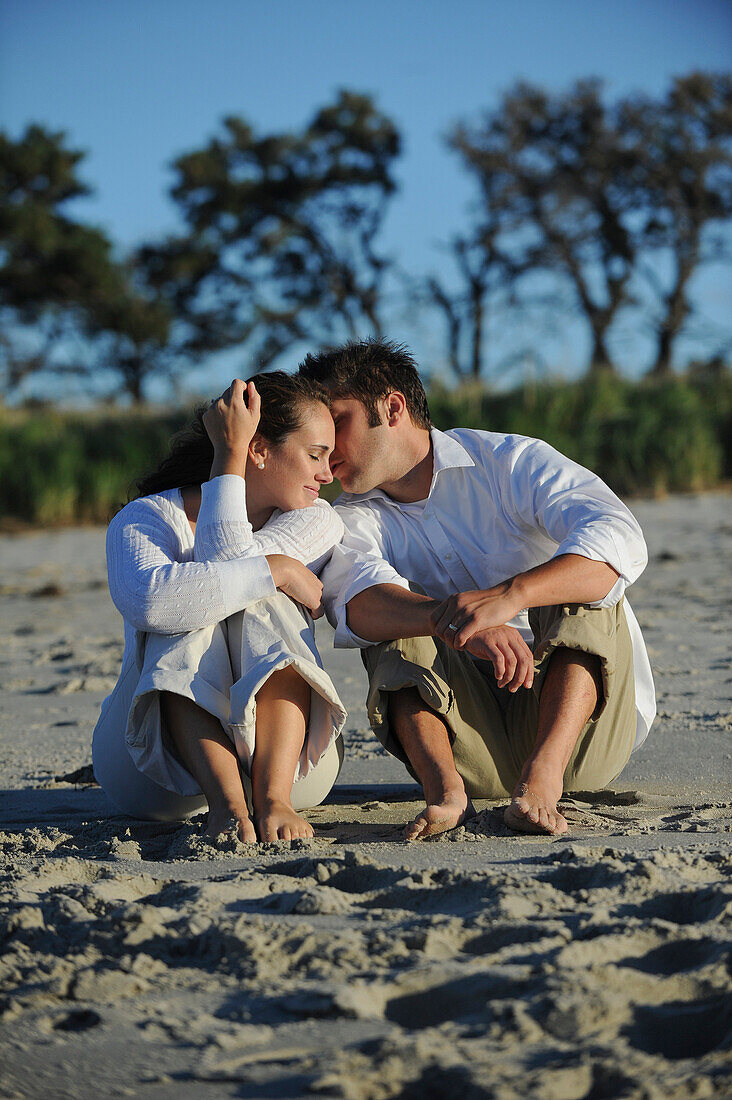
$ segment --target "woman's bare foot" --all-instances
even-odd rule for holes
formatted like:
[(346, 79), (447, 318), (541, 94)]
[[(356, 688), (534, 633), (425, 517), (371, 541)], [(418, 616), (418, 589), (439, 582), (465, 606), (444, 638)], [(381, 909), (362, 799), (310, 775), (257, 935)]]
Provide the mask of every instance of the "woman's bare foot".
[(272, 799), (267, 799), (259, 806), (255, 806), (255, 820), (260, 841), (267, 842), (281, 840), (310, 839), (315, 835), (312, 826), (295, 812), (290, 803), (284, 800)]
[(507, 826), (515, 831), (537, 834), (562, 835), (568, 830), (568, 823), (557, 807), (563, 788), (562, 780), (563, 776), (550, 769), (537, 769), (532, 767), (527, 769), (515, 789), (511, 803), (505, 810), (504, 819)]
[(241, 841), (245, 843), (256, 843), (257, 838), (254, 826), (245, 808), (233, 810), (229, 807), (223, 807), (209, 810), (204, 836), (215, 843), (222, 838), (233, 834)]
[(448, 791), (440, 800), (428, 801), (426, 807), (405, 829), (405, 840), (410, 841), (418, 840), (444, 832), (459, 826), (468, 818), (474, 815), (475, 811), (462, 786), (452, 791)]

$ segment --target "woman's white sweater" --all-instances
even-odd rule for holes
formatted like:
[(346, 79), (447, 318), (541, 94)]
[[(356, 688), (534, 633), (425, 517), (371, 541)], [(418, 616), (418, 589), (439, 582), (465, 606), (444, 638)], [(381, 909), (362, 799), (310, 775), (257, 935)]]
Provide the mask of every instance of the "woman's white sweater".
[(328, 503), (317, 499), (311, 507), (284, 513), (276, 511), (262, 529), (254, 533), (247, 516), (245, 480), (235, 475), (223, 475), (201, 485), (202, 499), (194, 536), (184, 509), (180, 490), (176, 489), (138, 499), (125, 506), (111, 521), (107, 536), (107, 560), (110, 594), (127, 627), (140, 631), (168, 634), (183, 633), (216, 623), (276, 591), (265, 554), (288, 554), (318, 572), (343, 534), (343, 523)]

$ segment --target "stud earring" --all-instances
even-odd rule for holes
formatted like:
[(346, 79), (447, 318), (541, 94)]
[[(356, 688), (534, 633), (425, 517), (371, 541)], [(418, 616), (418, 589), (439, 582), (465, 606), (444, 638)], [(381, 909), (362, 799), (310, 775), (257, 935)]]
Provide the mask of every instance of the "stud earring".
[(264, 469), (265, 465), (264, 462), (259, 462), (257, 465), (258, 469)]

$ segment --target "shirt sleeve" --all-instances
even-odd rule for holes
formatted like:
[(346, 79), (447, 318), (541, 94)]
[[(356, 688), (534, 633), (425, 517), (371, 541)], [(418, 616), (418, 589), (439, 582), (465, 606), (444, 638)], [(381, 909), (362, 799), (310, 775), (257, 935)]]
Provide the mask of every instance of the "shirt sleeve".
[(227, 561), (253, 552), (253, 530), (248, 518), (246, 502), (246, 486), (244, 478), (228, 473), (201, 484), (201, 502), (195, 528), (194, 545), (194, 559), (199, 562), (214, 561)]
[(573, 554), (608, 563), (620, 576), (605, 598), (590, 606), (611, 607), (619, 601), (628, 585), (635, 581), (647, 564), (647, 549), (640, 526), (630, 511), (598, 476), (562, 455), (541, 440), (523, 440), (514, 452), (502, 487), (505, 509), (520, 523), (539, 528), (558, 545), (554, 556)]
[(316, 572), (322, 569), (332, 549), (343, 537), (344, 527), (341, 518), (326, 501), (316, 499), (311, 506), (278, 514), (257, 532), (253, 531), (247, 512), (245, 480), (237, 475), (222, 475), (201, 485), (201, 504), (196, 524), (194, 554), (195, 561), (228, 561), (243, 557), (283, 554), (296, 559)]
[(114, 517), (107, 532), (107, 559), (110, 596), (124, 619), (136, 629), (164, 634), (182, 633), (216, 623), (276, 591), (266, 559), (262, 555), (228, 561), (180, 561), (178, 538), (168, 520), (150, 501), (143, 498), (130, 503)]
[(351, 631), (347, 622), (347, 603), (365, 589), (381, 584), (395, 584), (408, 590), (409, 584), (393, 567), (387, 559), (387, 546), (386, 535), (369, 507), (355, 504), (335, 507), (346, 527), (342, 542), (334, 548), (332, 556), (322, 575), (324, 589), (323, 598), (327, 616), (335, 631), (334, 644), (336, 648), (364, 648), (374, 644)]

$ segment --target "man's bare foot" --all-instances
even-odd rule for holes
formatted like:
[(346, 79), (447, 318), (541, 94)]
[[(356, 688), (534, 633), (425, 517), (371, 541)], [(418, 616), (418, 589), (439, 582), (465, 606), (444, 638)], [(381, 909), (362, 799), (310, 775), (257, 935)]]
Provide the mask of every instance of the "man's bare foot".
[(289, 803), (283, 800), (268, 799), (259, 807), (255, 807), (255, 816), (257, 831), (260, 841), (265, 842), (281, 840), (310, 839), (314, 836), (313, 828), (306, 820), (298, 815)]
[(233, 834), (241, 841), (245, 843), (256, 843), (257, 838), (254, 826), (246, 810), (235, 810), (226, 807), (219, 809), (210, 809), (208, 816), (204, 837), (215, 843), (221, 839)]
[(411, 822), (405, 828), (405, 840), (410, 841), (418, 840), (450, 830), (460, 825), (468, 818), (474, 815), (475, 811), (463, 788), (448, 793), (438, 801), (428, 801), (426, 808)]
[(556, 807), (562, 793), (562, 778), (547, 770), (528, 769), (516, 787), (511, 803), (505, 810), (504, 821), (508, 827), (516, 831), (537, 834), (562, 835), (568, 830), (568, 823)]

